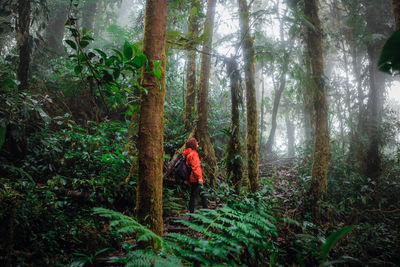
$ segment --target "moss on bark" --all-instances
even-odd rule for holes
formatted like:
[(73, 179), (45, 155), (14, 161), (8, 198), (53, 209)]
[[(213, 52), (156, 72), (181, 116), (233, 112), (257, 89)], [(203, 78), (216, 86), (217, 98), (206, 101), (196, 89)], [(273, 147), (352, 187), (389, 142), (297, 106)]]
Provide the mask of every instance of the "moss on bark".
[(147, 226), (155, 233), (159, 235), (163, 235), (162, 204), (163, 152), (163, 141), (164, 123), (163, 119), (165, 88), (165, 68), (166, 64), (165, 49), (166, 15), (166, 0), (160, 1), (155, 1), (147, 0), (146, 5), (143, 51), (148, 59), (150, 69), (153, 69), (153, 61), (158, 60), (163, 61), (160, 68), (162, 74), (160, 80), (148, 71), (143, 72), (141, 84), (147, 91), (147, 93), (142, 93), (141, 100), (141, 107), (138, 140), (139, 162), (136, 211), (139, 221)]
[(197, 117), (195, 135), (199, 143), (200, 148), (200, 156), (204, 164), (203, 173), (207, 181), (211, 186), (215, 186), (216, 180), (217, 167), (215, 153), (211, 143), (210, 137), (207, 129), (208, 121), (208, 93), (211, 62), (210, 55), (212, 45), (212, 41), (214, 22), (216, 4), (216, 0), (209, 0), (208, 3), (206, 18), (204, 25), (204, 38), (201, 60), (201, 68), (198, 92), (197, 113)]
[(318, 0), (309, 0), (305, 2), (305, 14), (313, 27), (308, 27), (306, 31), (308, 55), (311, 63), (311, 74), (313, 103), (315, 112), (313, 117), (315, 126), (314, 133), (314, 142), (313, 159), (311, 185), (310, 190), (312, 203), (313, 213), (316, 218), (320, 218), (320, 210), (319, 201), (324, 199), (327, 191), (327, 172), (330, 155), (329, 142), (328, 119), (327, 112), (328, 108), (326, 98), (326, 91), (323, 80), (324, 74), (324, 70), (322, 48), (322, 32), (320, 20), (318, 16)]
[(246, 0), (238, 0), (239, 4), (240, 18), (240, 28), (241, 38), (243, 41), (243, 56), (245, 64), (245, 77), (246, 93), (247, 127), (247, 164), (248, 176), (250, 184), (250, 191), (253, 192), (257, 191), (259, 184), (258, 180), (259, 176), (259, 166), (257, 122), (257, 108), (255, 84), (255, 69), (254, 71), (255, 54), (253, 44), (253, 40), (250, 34), (248, 8)]
[(240, 74), (238, 70), (238, 65), (235, 59), (230, 59), (226, 61), (227, 69), (227, 73), (230, 79), (231, 99), (231, 124), (229, 129), (231, 133), (228, 143), (227, 148), (226, 155), (226, 162), (227, 176), (229, 180), (234, 187), (238, 194), (241, 185), (243, 174), (242, 151), (242, 147), (240, 141), (240, 126), (239, 105), (241, 104), (240, 97)]
[[(189, 19), (189, 28), (188, 33), (190, 41), (189, 42), (189, 48), (187, 60), (186, 77), (186, 95), (185, 108), (184, 119), (186, 131), (189, 132), (192, 130), (194, 123), (194, 114), (196, 94), (196, 53), (193, 49), (197, 48), (196, 39), (198, 36), (199, 27), (198, 16), (197, 12), (192, 12)], [(191, 0), (191, 10), (195, 8), (198, 10), (200, 8), (198, 0)]]

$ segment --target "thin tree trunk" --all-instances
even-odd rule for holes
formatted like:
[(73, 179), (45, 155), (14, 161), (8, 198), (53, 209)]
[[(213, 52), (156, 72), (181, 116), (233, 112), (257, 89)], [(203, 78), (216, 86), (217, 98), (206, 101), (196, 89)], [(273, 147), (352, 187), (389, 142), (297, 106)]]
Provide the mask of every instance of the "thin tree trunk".
[(196, 53), (194, 50), (197, 46), (196, 39), (198, 36), (199, 27), (198, 16), (199, 8), (200, 8), (198, 0), (192, 0), (191, 5), (191, 10), (197, 9), (196, 12), (191, 12), (189, 20), (189, 34), (188, 38), (190, 39), (189, 44), (189, 49), (187, 58), (186, 79), (186, 96), (184, 117), (185, 127), (188, 132), (192, 130), (194, 123), (194, 115), (196, 92)]
[(29, 32), (30, 28), (30, 17), (31, 7), (30, 0), (18, 0), (18, 18), (16, 38), (19, 50), (19, 62), (17, 75), (20, 82), (18, 89), (21, 91), (28, 88), (28, 81), (30, 62)]
[(319, 201), (325, 198), (327, 190), (327, 171), (330, 157), (328, 123), (328, 108), (326, 98), (326, 91), (323, 79), (324, 73), (324, 69), (322, 49), (322, 32), (320, 20), (318, 14), (318, 0), (305, 0), (305, 14), (309, 21), (314, 27), (307, 27), (307, 43), (308, 53), (311, 63), (313, 90), (313, 101), (315, 113), (315, 122), (314, 143), (313, 160), (310, 193), (315, 218), (320, 218), (320, 208)]
[(260, 150), (260, 155), (261, 153), (261, 156), (263, 151), (261, 151), (263, 146), (263, 142), (264, 124), (264, 95), (265, 89), (264, 78), (263, 71), (261, 76), (262, 82), (261, 80), (262, 84), (261, 103), (261, 112), (260, 118), (261, 116), (260, 131), (260, 142), (259, 146)]
[(83, 7), (82, 14), (82, 28), (86, 28), (88, 32), (90, 30), (94, 30), (94, 23), (97, 6), (97, 0), (88, 0)]
[(49, 24), (46, 29), (46, 42), (50, 51), (58, 55), (62, 54), (64, 51), (62, 41), (63, 41), (65, 26), (68, 14), (68, 5), (64, 4), (54, 4)]
[(395, 30), (399, 30), (400, 28), (400, 1), (398, 0), (392, 0), (393, 11), (395, 20)]
[(165, 90), (165, 76), (166, 58), (165, 54), (166, 12), (166, 0), (155, 1), (147, 0), (146, 4), (144, 37), (143, 44), (143, 51), (148, 60), (150, 70), (154, 68), (153, 61), (162, 61), (160, 68), (162, 74), (159, 81), (151, 72), (143, 72), (141, 84), (148, 92), (141, 95), (141, 106), (138, 139), (139, 163), (136, 210), (139, 221), (149, 226), (150, 230), (159, 235), (163, 235), (162, 202), (163, 154), (163, 141), (164, 123), (163, 119)]
[(288, 112), (285, 116), (286, 127), (287, 133), (288, 146), (288, 150), (287, 153), (288, 157), (293, 157), (294, 155), (295, 136), (295, 130), (294, 125), (289, 116), (289, 114)]
[[(381, 159), (380, 146), (381, 138), (378, 127), (381, 121), (383, 105), (383, 95), (385, 83), (385, 75), (378, 70), (378, 62), (381, 50), (385, 41), (379, 40), (372, 43), (367, 47), (367, 51), (369, 60), (369, 68), (370, 84), (367, 107), (367, 119), (366, 124), (369, 144), (368, 144), (366, 154), (366, 169), (364, 169), (364, 175), (374, 179), (378, 178), (381, 173)], [(366, 15), (367, 26), (371, 29), (373, 33), (381, 33), (384, 22), (380, 17), (379, 10), (377, 10), (376, 3), (375, 1), (369, 0)]]
[(227, 157), (226, 161), (227, 171), (227, 176), (230, 181), (238, 194), (241, 185), (243, 174), (242, 151), (240, 140), (240, 124), (239, 105), (241, 104), (240, 99), (240, 74), (238, 70), (238, 65), (235, 59), (232, 58), (226, 61), (227, 69), (227, 73), (230, 79), (231, 99), (231, 124), (230, 128), (231, 134), (228, 144), (227, 149)]
[(254, 66), (255, 58), (255, 54), (253, 46), (253, 40), (250, 34), (249, 17), (248, 6), (246, 0), (238, 0), (239, 4), (240, 20), (240, 29), (241, 39), (243, 42), (243, 56), (245, 64), (245, 77), (246, 93), (247, 127), (247, 164), (248, 176), (250, 183), (250, 192), (256, 192), (259, 187), (259, 163), (257, 129), (257, 108), (255, 84), (254, 76), (255, 76)]
[(211, 186), (216, 186), (216, 177), (217, 167), (215, 154), (207, 128), (208, 122), (208, 95), (211, 60), (210, 55), (212, 44), (213, 31), (216, 5), (216, 0), (209, 0), (208, 3), (206, 18), (204, 25), (204, 38), (201, 60), (201, 68), (198, 92), (197, 111), (197, 121), (195, 133), (196, 138), (199, 140), (199, 144), (202, 149), (200, 151), (200, 155), (205, 161), (206, 165), (204, 169), (204, 173)]
[(270, 133), (266, 144), (266, 153), (267, 155), (272, 153), (272, 148), (274, 144), (276, 128), (277, 128), (277, 115), (281, 97), (286, 85), (286, 74), (288, 69), (289, 55), (287, 52), (284, 57), (283, 67), (282, 72), (279, 83), (279, 89), (275, 91), (274, 101), (272, 113)]

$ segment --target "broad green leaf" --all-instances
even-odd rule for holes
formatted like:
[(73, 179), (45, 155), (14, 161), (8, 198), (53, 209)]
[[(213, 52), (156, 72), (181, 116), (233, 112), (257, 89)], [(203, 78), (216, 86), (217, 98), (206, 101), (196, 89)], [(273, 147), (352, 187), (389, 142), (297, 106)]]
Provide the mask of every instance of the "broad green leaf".
[(96, 51), (97, 51), (104, 60), (105, 62), (107, 59), (107, 57), (106, 52), (105, 54), (102, 50), (98, 49), (93, 49)]
[(123, 51), (125, 56), (129, 61), (132, 58), (133, 54), (133, 50), (130, 44), (126, 41), (125, 40)]
[(82, 74), (81, 73), (83, 69), (82, 65), (77, 65), (76, 67), (75, 65), (74, 72), (76, 75)]
[(156, 78), (159, 79), (161, 78), (161, 70), (160, 69), (157, 69), (153, 70), (153, 73)]
[(73, 49), (76, 50), (77, 48), (77, 47), (74, 41), (70, 40), (66, 40), (65, 42)]
[(396, 71), (400, 71), (400, 48), (399, 50), (400, 44), (400, 30), (396, 30), (392, 35), (387, 41), (384, 46), (382, 50), (378, 64), (378, 67), (380, 71), (390, 74), (392, 74)]
[(133, 66), (137, 68), (141, 68), (145, 62), (146, 60), (146, 58), (144, 54), (140, 54), (140, 55), (135, 56), (132, 62)]
[(84, 40), (81, 40), (80, 43), (80, 45), (82, 49), (88, 46), (89, 44), (89, 42)]
[(120, 51), (116, 49), (112, 49), (120, 58), (120, 60), (123, 60), (123, 56), (121, 52)]
[(41, 107), (35, 107), (36, 110), (39, 114), (45, 123), (48, 124), (51, 122), (51, 118), (46, 114), (48, 113), (45, 113)]
[(0, 82), (0, 87), (16, 87), (17, 85), (17, 83), (13, 80), (9, 78), (8, 78), (4, 79), (4, 80)]
[(191, 7), (190, 14), (191, 15), (193, 16), (197, 15), (198, 11), (197, 7), (193, 7), (192, 9)]
[(328, 257), (330, 251), (336, 244), (340, 239), (354, 228), (354, 226), (346, 226), (332, 233), (321, 246), (320, 255), (320, 261), (321, 263), (325, 261)]
[(161, 65), (161, 60), (153, 60), (153, 65), (155, 69), (156, 67), (156, 69), (160, 67)]

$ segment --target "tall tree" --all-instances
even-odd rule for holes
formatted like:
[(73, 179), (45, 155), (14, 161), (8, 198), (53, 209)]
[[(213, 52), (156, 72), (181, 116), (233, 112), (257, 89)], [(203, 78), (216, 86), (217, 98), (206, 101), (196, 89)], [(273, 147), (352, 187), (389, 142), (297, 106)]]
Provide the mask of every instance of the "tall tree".
[(199, 85), (198, 90), (197, 113), (197, 120), (195, 132), (195, 136), (199, 140), (199, 144), (202, 148), (201, 153), (202, 158), (205, 160), (206, 164), (204, 171), (206, 177), (209, 181), (210, 185), (213, 186), (216, 184), (216, 175), (217, 169), (215, 153), (213, 149), (207, 127), (208, 121), (208, 96), (209, 82), (211, 62), (210, 55), (212, 44), (213, 33), (215, 13), (216, 4), (216, 0), (209, 0), (208, 2), (206, 18), (203, 31), (204, 39), (201, 58), (201, 65)]
[[(368, 139), (368, 144), (366, 152), (366, 168), (363, 170), (365, 175), (372, 178), (378, 178), (381, 173), (381, 157), (380, 148), (381, 136), (378, 128), (381, 121), (383, 106), (383, 102), (385, 82), (385, 75), (378, 70), (378, 61), (384, 42), (384, 38), (375, 39), (368, 44), (367, 51), (369, 62), (369, 66), (368, 70), (369, 74), (369, 88), (367, 108), (367, 119), (366, 123)], [(371, 30), (372, 34), (387, 35), (392, 31), (386, 25), (387, 16), (382, 15), (386, 12), (391, 13), (390, 2), (386, 0), (381, 3), (371, 0), (365, 0), (366, 8), (366, 17), (367, 27)]]
[(29, 32), (30, 28), (30, 21), (31, 5), (30, 0), (18, 0), (18, 13), (17, 26), (16, 39), (19, 50), (18, 81), (19, 79), (20, 83), (18, 87), (20, 91), (28, 87), (28, 81), (30, 62)]
[(186, 68), (186, 95), (185, 108), (184, 119), (186, 131), (191, 131), (193, 126), (194, 118), (194, 112), (196, 93), (196, 53), (194, 50), (197, 46), (197, 40), (199, 28), (198, 14), (200, 7), (199, 0), (192, 0), (189, 21), (189, 27), (188, 31), (189, 45)]
[(163, 151), (163, 141), (164, 123), (163, 119), (164, 107), (165, 85), (165, 68), (166, 64), (165, 47), (166, 19), (167, 18), (166, 7), (166, 0), (160, 0), (158, 1), (146, 0), (145, 23), (143, 45), (143, 51), (148, 60), (150, 70), (154, 68), (154, 62), (161, 62), (160, 68), (161, 72), (161, 76), (159, 80), (149, 71), (144, 71), (141, 82), (141, 86), (146, 89), (147, 93), (142, 93), (141, 98), (141, 106), (139, 123), (138, 142), (139, 168), (138, 172), (137, 203), (136, 209), (138, 218), (142, 223), (147, 224), (152, 231), (159, 235), (163, 235), (162, 205)]
[(392, 0), (393, 11), (395, 20), (395, 29), (398, 30), (400, 29), (400, 1), (398, 0)]
[(94, 29), (94, 23), (97, 6), (97, 1), (99, 0), (87, 0), (84, 4), (83, 8), (82, 9), (82, 28), (85, 28), (89, 31)]
[(241, 184), (243, 175), (242, 150), (240, 139), (240, 124), (239, 105), (241, 104), (240, 89), (240, 74), (238, 68), (238, 64), (234, 58), (226, 59), (227, 73), (230, 79), (231, 99), (231, 115), (230, 136), (227, 147), (227, 156), (226, 161), (227, 175), (235, 189), (238, 194)]
[(319, 206), (318, 201), (323, 199), (325, 197), (327, 189), (327, 172), (330, 154), (329, 143), (328, 120), (327, 114), (328, 108), (326, 97), (326, 91), (323, 78), (324, 74), (324, 69), (322, 47), (322, 32), (320, 20), (318, 14), (318, 0), (305, 0), (305, 6), (304, 13), (311, 25), (306, 28), (306, 33), (308, 56), (311, 63), (311, 71), (312, 91), (314, 110), (314, 123), (315, 127), (314, 132), (314, 142), (313, 159), (311, 183), (310, 191), (314, 210), (314, 215), (318, 217), (319, 215)]
[(246, 0), (238, 0), (240, 16), (239, 15), (240, 25), (240, 33), (243, 44), (243, 56), (245, 64), (245, 76), (246, 94), (247, 128), (247, 164), (248, 176), (250, 183), (250, 190), (253, 192), (257, 191), (259, 184), (258, 180), (259, 176), (259, 165), (257, 124), (257, 108), (255, 84), (255, 68), (254, 70), (255, 54), (253, 44), (253, 40), (250, 34), (249, 17), (248, 5)]
[(59, 2), (58, 1), (53, 4), (52, 9), (50, 16), (49, 23), (46, 29), (46, 42), (50, 51), (59, 54), (63, 53), (63, 47), (62, 42), (64, 35), (65, 23), (67, 19), (68, 11), (68, 7), (67, 3)]

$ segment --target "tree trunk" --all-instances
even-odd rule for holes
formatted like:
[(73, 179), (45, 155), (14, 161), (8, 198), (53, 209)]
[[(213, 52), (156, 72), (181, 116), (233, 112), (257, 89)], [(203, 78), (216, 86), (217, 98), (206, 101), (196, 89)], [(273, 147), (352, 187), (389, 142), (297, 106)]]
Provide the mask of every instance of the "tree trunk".
[(187, 60), (186, 77), (186, 95), (185, 108), (184, 119), (186, 131), (188, 132), (192, 130), (194, 123), (194, 113), (196, 93), (196, 53), (194, 50), (197, 46), (196, 42), (197, 42), (196, 38), (198, 37), (199, 26), (198, 19), (198, 14), (200, 6), (198, 0), (192, 0), (191, 5), (191, 11), (195, 9), (198, 11), (196, 12), (191, 12), (189, 20), (189, 47)]
[(31, 9), (30, 0), (18, 0), (18, 18), (16, 38), (17, 44), (19, 48), (19, 60), (18, 73), (17, 73), (20, 83), (18, 87), (19, 91), (27, 89), (28, 85), (28, 81), (30, 62), (29, 32), (30, 28), (30, 13)]
[(318, 0), (305, 0), (305, 15), (314, 28), (308, 26), (306, 35), (307, 41), (308, 55), (311, 61), (313, 102), (315, 113), (315, 125), (313, 159), (311, 183), (310, 192), (313, 210), (316, 218), (320, 217), (320, 206), (318, 202), (325, 198), (327, 190), (327, 172), (330, 154), (329, 150), (329, 141), (327, 105), (325, 88), (323, 79), (324, 73), (324, 69), (322, 49), (322, 32), (320, 20), (318, 14)]
[(211, 60), (209, 55), (211, 51), (216, 4), (216, 0), (209, 0), (208, 3), (206, 18), (204, 25), (204, 38), (201, 60), (201, 68), (198, 92), (197, 111), (197, 120), (195, 134), (201, 148), (200, 152), (200, 156), (204, 159), (205, 163), (204, 173), (211, 186), (215, 186), (216, 182), (216, 177), (217, 167), (215, 153), (213, 148), (211, 142), (207, 127), (208, 121), (208, 95)]
[[(367, 117), (366, 125), (368, 137), (368, 144), (366, 154), (366, 167), (363, 174), (371, 178), (375, 179), (379, 177), (381, 173), (381, 162), (380, 145), (381, 139), (378, 127), (381, 121), (383, 105), (383, 95), (385, 83), (385, 77), (383, 73), (378, 70), (378, 62), (381, 50), (385, 40), (378, 40), (368, 45), (367, 50), (369, 61), (369, 69), (370, 86), (368, 95), (367, 112)], [(366, 10), (366, 17), (367, 27), (372, 30), (372, 33), (384, 33), (385, 28), (385, 20), (383, 20), (380, 13), (382, 10), (377, 7), (375, 1), (369, 0), (366, 2), (369, 3)]]
[(286, 74), (288, 69), (289, 55), (287, 52), (284, 57), (283, 67), (280, 79), (279, 85), (279, 89), (275, 91), (274, 101), (272, 113), (270, 133), (266, 144), (266, 153), (267, 155), (272, 153), (272, 148), (274, 144), (275, 134), (277, 126), (277, 115), (281, 97), (286, 85)]
[(163, 232), (162, 205), (163, 151), (163, 141), (164, 123), (163, 119), (164, 107), (165, 85), (165, 73), (166, 59), (165, 52), (166, 14), (166, 0), (158, 1), (147, 0), (146, 5), (143, 50), (148, 59), (150, 71), (154, 68), (153, 61), (162, 61), (160, 68), (162, 73), (159, 81), (152, 73), (144, 71), (142, 76), (141, 85), (146, 89), (147, 93), (143, 93), (141, 98), (140, 122), (139, 127), (138, 140), (139, 162), (136, 211), (139, 221), (147, 225), (155, 233), (161, 236)]
[(97, 0), (89, 0), (84, 4), (82, 12), (82, 28), (86, 28), (88, 32), (90, 30), (94, 30), (94, 23), (97, 5)]
[(256, 95), (254, 75), (255, 75), (254, 66), (255, 58), (255, 54), (253, 46), (253, 40), (250, 34), (249, 17), (248, 6), (246, 0), (238, 0), (239, 4), (240, 20), (240, 29), (241, 39), (243, 43), (243, 56), (245, 64), (246, 103), (247, 117), (247, 162), (248, 176), (250, 183), (250, 192), (256, 192), (259, 186), (259, 164), (257, 128), (257, 110)]
[(260, 143), (259, 141), (260, 154), (263, 155), (262, 153), (263, 153), (262, 149), (263, 145), (263, 141), (264, 125), (264, 96), (265, 88), (263, 71), (262, 70), (261, 79), (262, 86), (261, 99), (261, 108), (260, 115), (261, 119), (260, 126), (260, 139), (259, 137)]
[(54, 4), (49, 23), (46, 29), (46, 42), (49, 50), (57, 55), (61, 55), (64, 51), (62, 41), (63, 41), (65, 26), (68, 14), (68, 6), (64, 4)]
[(395, 20), (395, 30), (399, 30), (400, 28), (400, 1), (398, 0), (392, 0), (393, 11)]
[(227, 148), (227, 157), (226, 161), (227, 171), (227, 176), (230, 181), (238, 194), (241, 185), (243, 174), (242, 151), (240, 140), (240, 124), (239, 105), (241, 104), (240, 97), (240, 74), (238, 70), (238, 65), (235, 59), (231, 58), (233, 59), (228, 59), (226, 63), (227, 67), (227, 73), (230, 79), (231, 99), (231, 122), (230, 131), (231, 133)]
[(294, 155), (295, 136), (295, 130), (294, 125), (289, 116), (289, 114), (288, 112), (285, 116), (286, 127), (287, 133), (288, 146), (288, 150), (287, 153), (288, 157), (293, 157)]

